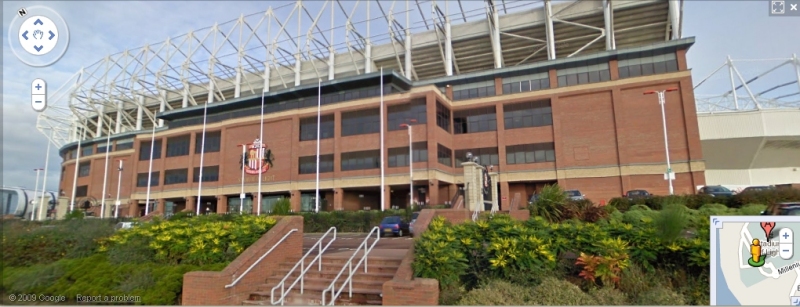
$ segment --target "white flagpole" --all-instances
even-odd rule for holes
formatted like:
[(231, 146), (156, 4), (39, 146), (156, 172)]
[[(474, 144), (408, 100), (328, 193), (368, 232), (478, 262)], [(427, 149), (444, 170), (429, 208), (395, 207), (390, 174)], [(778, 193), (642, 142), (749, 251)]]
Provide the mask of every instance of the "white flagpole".
[(77, 186), (77, 181), (80, 161), (82, 140), (85, 136), (86, 131), (85, 127), (84, 127), (81, 138), (79, 139), (78, 144), (77, 151), (75, 168), (73, 182), (73, 187), (71, 195), (71, 197), (70, 212), (74, 211), (75, 199), (76, 190)]
[(321, 80), (318, 80), (318, 114), (317, 129), (316, 168), (316, 193), (315, 197), (316, 203), (315, 212), (318, 213), (320, 209), (319, 195), (320, 177), (320, 145), (321, 131), (320, 127), (321, 123)]
[(118, 215), (120, 203), (120, 195), (121, 183), (121, 179), (123, 168), (123, 160), (121, 159), (119, 160), (118, 177), (118, 183), (116, 200), (115, 205), (115, 213), (114, 217), (118, 219)]
[(261, 211), (262, 199), (262, 176), (261, 171), (263, 167), (263, 157), (264, 153), (263, 146), (263, 134), (264, 112), (264, 94), (267, 89), (266, 87), (262, 93), (261, 106), (260, 129), (259, 142), (257, 150), (258, 154), (259, 152), (258, 159), (258, 194), (257, 201), (258, 199), (257, 210), (257, 215), (260, 216)]
[(152, 180), (152, 176), (153, 158), (155, 143), (155, 132), (156, 124), (154, 120), (151, 136), (150, 151), (150, 156), (148, 176), (148, 181), (145, 211), (145, 216), (149, 214), (150, 198), (151, 186)]
[(207, 109), (208, 101), (206, 101), (204, 105), (204, 109), (203, 124), (201, 142), (201, 149), (200, 164), (198, 178), (199, 183), (198, 184), (198, 193), (196, 203), (196, 215), (200, 215), (201, 196), (202, 190), (203, 173), (204, 161), (205, 141), (207, 118)]
[(101, 219), (105, 217), (105, 213), (106, 191), (107, 186), (108, 168), (108, 164), (110, 149), (110, 139), (111, 131), (109, 126), (109, 130), (107, 134), (106, 153), (105, 157), (104, 172), (103, 188), (102, 192), (101, 209)]
[(385, 211), (385, 180), (384, 157), (384, 100), (383, 70), (381, 66), (380, 73), (380, 137), (380, 159), (381, 181), (381, 195), (381, 201), (380, 205), (381, 207), (381, 211)]
[[(39, 216), (38, 220), (43, 220), (42, 213), (44, 209), (44, 197), (46, 189), (47, 177), (47, 171), (49, 159), (50, 148), (51, 142), (49, 136), (48, 138), (48, 143), (45, 164), (44, 171), (44, 175), (42, 189), (42, 197), (40, 200), (40, 205)], [(52, 200), (55, 201), (55, 199)], [(51, 135), (52, 137), (52, 132)]]
[(247, 144), (242, 144), (242, 158), (241, 183), (240, 204), (240, 214), (243, 214), (243, 204), (245, 200), (244, 185), (244, 181), (245, 157)]

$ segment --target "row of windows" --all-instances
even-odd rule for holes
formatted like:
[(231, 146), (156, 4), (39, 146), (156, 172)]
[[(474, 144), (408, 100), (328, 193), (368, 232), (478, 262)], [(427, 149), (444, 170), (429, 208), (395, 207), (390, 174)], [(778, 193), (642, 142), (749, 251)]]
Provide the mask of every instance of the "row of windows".
[(451, 118), (450, 109), (449, 109), (441, 103), (437, 101), (436, 106), (436, 120), (437, 126), (443, 129), (448, 132), (450, 132), (450, 124)]
[(504, 123), (505, 129), (512, 129), (530, 127), (536, 127), (552, 125), (552, 111), (549, 100), (539, 101), (526, 102), (504, 105)]
[(619, 67), (619, 74), (620, 78), (625, 78), (643, 76), (651, 75), (656, 74), (666, 73), (678, 71), (678, 67), (677, 60), (670, 60), (650, 63), (634, 64)]
[(416, 99), (407, 104), (395, 105), (387, 108), (388, 117), (387, 119), (388, 125), (387, 130), (391, 131), (396, 130), (407, 129), (401, 126), (403, 124), (407, 124), (411, 123), (416, 124), (427, 124), (427, 108), (425, 98), (421, 99)]
[(315, 117), (302, 118), (300, 121), (300, 141), (315, 140), (317, 139), (317, 123), (319, 120), (319, 138), (324, 139), (333, 138), (335, 128), (334, 117), (333, 113), (328, 115), (320, 116), (319, 119), (315, 116)]
[(469, 149), (455, 150), (455, 166), (460, 167), (462, 163), (466, 162), (467, 153), (471, 153), (473, 157), (478, 157), (478, 163), (482, 165), (492, 165), (497, 166), (500, 164), (499, 160), (499, 156), (497, 147), (490, 147), (488, 148)]
[(453, 101), (459, 100), (472, 99), (492, 96), (496, 95), (495, 85), (489, 85), (487, 86), (481, 86), (472, 88), (468, 88), (459, 90), (453, 90)]
[(360, 170), (369, 169), (380, 168), (380, 154), (379, 150), (368, 150), (366, 151), (362, 151), (343, 153), (341, 155), (341, 167), (342, 171)]
[(380, 111), (377, 107), (373, 109), (366, 109), (342, 113), (342, 136), (348, 136), (365, 134), (376, 133), (380, 132)]
[(440, 144), (438, 144), (437, 149), (437, 155), (438, 161), (439, 163), (447, 166), (452, 167), (452, 150)]
[(555, 161), (555, 156), (554, 143), (539, 143), (535, 144), (529, 144), (506, 146), (506, 164), (510, 165), (517, 164), (521, 164), (545, 162), (551, 162)]
[(497, 123), (495, 107), (491, 106), (490, 107), (486, 107), (467, 110), (456, 111), (453, 115), (454, 134), (461, 134), (490, 131), (497, 131)]
[[(165, 185), (186, 183), (188, 182), (188, 169), (174, 169), (165, 171), (164, 182)], [(151, 172), (148, 179), (148, 173), (137, 173), (137, 187), (147, 187), (149, 178), (151, 187), (160, 185), (160, 171)], [(215, 182), (219, 180), (219, 166), (209, 166), (203, 167), (202, 182)], [(199, 182), (200, 176), (200, 167), (195, 167), (193, 170), (193, 182)]]
[[(200, 154), (204, 147), (206, 152), (219, 152), (221, 148), (221, 131), (205, 132), (205, 141), (203, 141), (203, 132), (196, 133), (195, 138), (195, 154)], [(180, 136), (167, 138), (166, 157), (172, 157), (189, 155), (191, 139), (189, 135)], [(151, 141), (142, 141), (140, 146), (139, 159), (141, 161), (150, 160)], [(152, 149), (153, 153), (153, 159), (161, 159), (162, 140), (160, 139), (155, 141), (155, 145)]]
[[(376, 86), (357, 90), (351, 90), (346, 92), (329, 94), (322, 95), (320, 103), (317, 97), (310, 97), (276, 103), (268, 103), (264, 105), (264, 114), (268, 114), (304, 108), (317, 107), (319, 104), (326, 105), (354, 99), (359, 99), (380, 96), (380, 87)], [(206, 123), (209, 124), (231, 119), (260, 115), (262, 111), (260, 107), (256, 107), (207, 116)], [(175, 128), (196, 125), (203, 125), (203, 117), (196, 117), (194, 118), (177, 120), (170, 122), (169, 126), (173, 129)], [(388, 95), (397, 92), (391, 85), (384, 85), (384, 95)]]
[[(314, 174), (317, 172), (316, 165), (316, 156), (307, 156), (299, 158), (299, 174)], [(319, 168), (320, 173), (334, 172), (334, 154), (327, 154), (325, 155), (320, 155), (319, 158), (320, 165)]]
[(537, 91), (535, 90), (550, 89), (550, 78), (543, 78), (541, 79), (530, 80), (515, 82), (509, 82), (503, 84), (503, 94), (513, 94), (522, 92)]
[[(409, 165), (409, 151), (408, 147), (399, 147), (397, 148), (390, 148), (388, 151), (389, 155), (388, 159), (388, 163), (389, 167), (400, 167)], [(428, 162), (428, 157), (427, 142), (417, 142), (412, 145), (413, 162)]]

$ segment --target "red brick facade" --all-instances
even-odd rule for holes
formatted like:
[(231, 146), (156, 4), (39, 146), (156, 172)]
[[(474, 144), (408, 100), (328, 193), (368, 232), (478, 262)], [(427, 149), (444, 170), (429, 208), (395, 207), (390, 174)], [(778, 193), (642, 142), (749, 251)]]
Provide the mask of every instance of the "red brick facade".
[[(555, 69), (550, 69), (551, 89), (502, 95), (502, 78), (495, 78), (496, 96), (451, 102), (453, 88), (448, 86), (443, 94), (434, 86), (416, 87), (405, 93), (393, 93), (385, 97), (386, 108), (416, 99), (425, 99), (427, 124), (413, 125), (413, 142), (428, 141), (427, 162), (414, 162), (415, 190), (422, 187), (430, 204), (440, 204), (451, 200), (461, 180), (461, 169), (437, 163), (438, 143), (452, 150), (454, 159), (456, 150), (496, 147), (499, 159), (501, 209), (506, 211), (515, 192), (526, 198), (546, 184), (557, 183), (566, 189), (579, 189), (589, 198), (598, 202), (619, 196), (630, 189), (645, 189), (655, 194), (666, 194), (668, 190), (663, 174), (666, 168), (661, 113), (657, 97), (642, 92), (677, 87), (678, 91), (666, 93), (666, 113), (671, 162), (676, 173), (675, 194), (694, 193), (697, 186), (704, 185), (702, 156), (690, 73), (685, 65), (685, 51), (676, 52), (679, 71), (648, 76), (619, 79), (614, 59), (610, 63), (611, 81), (558, 87)], [(380, 133), (342, 136), (342, 114), (347, 111), (379, 107), (379, 99), (375, 97), (322, 106), (322, 115), (334, 115), (336, 136), (320, 141), (320, 153), (334, 155), (333, 171), (320, 174), (321, 195), (330, 205), (320, 210), (360, 210), (366, 205), (378, 210), (379, 202), (380, 169), (342, 171), (341, 153), (380, 149)], [(299, 141), (300, 118), (316, 117), (316, 107), (265, 114), (264, 141), (274, 155), (273, 166), (262, 175), (264, 195), (285, 195), (291, 199), (293, 210), (300, 210), (301, 193), (314, 191), (315, 174), (299, 174), (299, 157), (316, 155), (316, 141)], [(200, 154), (194, 152), (201, 125), (157, 131), (155, 138), (161, 141), (161, 158), (153, 160), (153, 171), (159, 171), (160, 185), (151, 187), (150, 199), (175, 201), (177, 210), (195, 208), (198, 184), (192, 181), (192, 168), (200, 166)], [(216, 212), (227, 212), (227, 198), (238, 198), (241, 184), (240, 145), (252, 142), (259, 134), (259, 116), (249, 116), (207, 125), (207, 132), (221, 131), (220, 151), (206, 153), (202, 159), (205, 166), (219, 166), (219, 180), (202, 184), (203, 203), (217, 202)], [(149, 160), (139, 160), (139, 151), (151, 138), (150, 132), (136, 135), (133, 149), (111, 153), (106, 193), (107, 205), (113, 205), (117, 184), (117, 159), (125, 159), (120, 195), (124, 204), (120, 215), (140, 215), (144, 207), (126, 205), (145, 202), (147, 187), (137, 187), (137, 174), (148, 172)], [(504, 105), (549, 99), (552, 110), (552, 125), (512, 129), (504, 129)], [(495, 108), (497, 131), (452, 134), (452, 112), (489, 106)], [(554, 145), (555, 161), (509, 165), (506, 159), (506, 146), (550, 142)], [(387, 193), (385, 206), (408, 203), (408, 167), (387, 167)], [(102, 194), (105, 154), (99, 153), (80, 159), (92, 163), (88, 176), (79, 177), (77, 186), (88, 186), (87, 196), (100, 201)], [(189, 155), (166, 157), (167, 137), (190, 135)], [(408, 147), (407, 130), (385, 131), (385, 159), (388, 159), (388, 148)], [(73, 159), (65, 161), (60, 188), (67, 198), (72, 194), (75, 163)], [(436, 126), (436, 109), (437, 101), (451, 110), (451, 132)], [(188, 183), (164, 185), (165, 170), (188, 168)], [(249, 195), (257, 190), (256, 175), (245, 175), (245, 192)]]

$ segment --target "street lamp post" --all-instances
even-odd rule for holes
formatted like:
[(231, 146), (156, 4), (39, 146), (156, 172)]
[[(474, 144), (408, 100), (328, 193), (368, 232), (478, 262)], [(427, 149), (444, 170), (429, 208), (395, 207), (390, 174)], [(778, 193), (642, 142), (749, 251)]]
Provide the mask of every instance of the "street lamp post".
[(669, 194), (672, 195), (674, 194), (673, 181), (675, 179), (674, 174), (671, 168), (671, 165), (669, 153), (668, 138), (666, 121), (665, 114), (665, 93), (668, 92), (677, 91), (679, 88), (669, 88), (665, 90), (657, 91), (653, 90), (644, 92), (644, 95), (657, 94), (661, 110), (663, 130), (665, 144), (665, 148), (667, 169), (665, 176), (665, 178), (668, 182), (669, 186)]
[[(34, 192), (34, 199), (29, 203), (31, 204), (34, 209), (35, 207), (35, 203), (36, 197), (35, 197), (38, 191), (39, 179), (40, 171), (45, 170), (42, 168), (38, 168), (33, 170), (36, 171), (36, 182)], [(31, 214), (31, 221), (35, 221), (35, 210), (33, 210)], [(44, 193), (42, 193), (41, 195), (42, 199), (44, 197)]]
[(409, 188), (410, 186), (409, 199), (410, 199), (409, 204), (410, 208), (413, 209), (413, 146), (412, 131), (412, 127), (410, 123), (416, 122), (416, 119), (408, 119), (408, 123), (404, 123), (399, 126), (407, 128), (409, 140), (409, 171), (410, 179)]

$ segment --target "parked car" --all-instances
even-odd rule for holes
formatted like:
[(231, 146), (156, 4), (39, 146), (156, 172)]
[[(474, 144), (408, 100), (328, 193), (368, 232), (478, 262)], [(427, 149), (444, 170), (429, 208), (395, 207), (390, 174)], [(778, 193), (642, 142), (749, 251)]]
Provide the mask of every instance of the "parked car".
[(800, 216), (800, 202), (783, 202), (770, 205), (766, 210), (761, 212), (761, 215), (784, 216)]
[(699, 194), (703, 194), (708, 195), (715, 197), (728, 197), (733, 195), (734, 193), (729, 189), (725, 187), (721, 186), (705, 186), (699, 190)]
[(638, 199), (648, 198), (653, 195), (651, 194), (645, 190), (629, 190), (631, 191), (627, 191), (625, 195), (622, 196), (625, 197), (629, 200), (632, 201)]
[(134, 222), (119, 222), (114, 226), (115, 230), (128, 229), (130, 229), (136, 226), (138, 224)]
[(399, 216), (388, 216), (383, 219), (380, 224), (381, 234), (384, 235), (392, 234), (399, 237), (404, 236), (409, 230), (409, 223), (403, 220), (403, 218)]
[(413, 235), (413, 228), (416, 221), (419, 215), (419, 212), (415, 212), (413, 213), (412, 213), (410, 222), (409, 223), (409, 229), (408, 233)]
[(564, 192), (565, 196), (570, 200), (576, 201), (585, 199), (585, 195), (583, 194), (578, 190), (568, 190)]
[(774, 189), (774, 186), (750, 186), (752, 187), (748, 187), (742, 190), (740, 193), (751, 192), (765, 191)]

